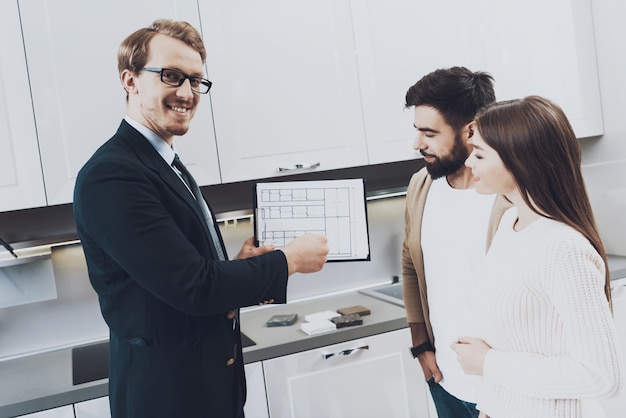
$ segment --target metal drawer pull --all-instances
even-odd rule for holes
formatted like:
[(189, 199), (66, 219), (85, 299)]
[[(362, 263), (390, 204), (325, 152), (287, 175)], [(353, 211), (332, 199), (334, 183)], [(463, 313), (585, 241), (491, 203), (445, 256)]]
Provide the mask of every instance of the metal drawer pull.
[(317, 163), (305, 164), (299, 163), (289, 167), (279, 167), (278, 170), (280, 172), (298, 170), (310, 169), (320, 167), (320, 163), (318, 161)]
[(369, 350), (369, 345), (363, 345), (365, 346), (361, 346), (353, 348), (347, 349), (334, 353), (328, 353), (322, 354), (322, 356), (325, 360), (330, 358), (334, 356), (348, 356), (352, 354), (354, 352), (358, 350)]

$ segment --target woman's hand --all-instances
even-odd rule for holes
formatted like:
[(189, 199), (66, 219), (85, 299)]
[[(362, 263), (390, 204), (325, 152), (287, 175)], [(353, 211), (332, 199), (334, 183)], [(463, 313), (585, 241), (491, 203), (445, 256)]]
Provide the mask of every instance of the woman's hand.
[(457, 353), (457, 359), (466, 374), (475, 375), (482, 375), (486, 355), (491, 347), (483, 340), (478, 338), (462, 337), (451, 344), (451, 348)]

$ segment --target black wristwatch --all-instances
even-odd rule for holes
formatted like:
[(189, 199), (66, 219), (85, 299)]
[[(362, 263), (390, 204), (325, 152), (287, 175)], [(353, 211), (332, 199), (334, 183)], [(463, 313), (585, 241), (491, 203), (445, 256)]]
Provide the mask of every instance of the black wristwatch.
[(410, 348), (411, 355), (415, 358), (420, 354), (424, 352), (429, 351), (435, 352), (435, 349), (429, 341), (426, 341), (426, 342)]

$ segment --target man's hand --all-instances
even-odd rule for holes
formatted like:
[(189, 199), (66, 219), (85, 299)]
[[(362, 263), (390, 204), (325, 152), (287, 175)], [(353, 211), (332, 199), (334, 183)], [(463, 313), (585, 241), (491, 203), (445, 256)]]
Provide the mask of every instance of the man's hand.
[(238, 254), (235, 259), (245, 259), (251, 257), (261, 255), (272, 251), (276, 248), (273, 244), (265, 245), (258, 247), (254, 246), (254, 237), (249, 237), (244, 243)]
[(457, 359), (462, 367), (466, 374), (475, 375), (482, 375), (486, 355), (491, 347), (483, 340), (478, 338), (462, 337), (451, 344), (451, 348), (457, 353)]
[(442, 374), (437, 364), (436, 360), (436, 356), (434, 352), (430, 351), (425, 351), (425, 352), (418, 354), (417, 358), (423, 371), (425, 379), (427, 380), (433, 377), (435, 382), (438, 383), (442, 380)]
[(326, 237), (322, 235), (314, 234), (305, 234), (288, 243), (286, 246), (281, 249), (285, 254), (288, 264), (289, 276), (295, 272), (306, 273), (316, 272), (322, 269), (327, 260), (329, 249)]

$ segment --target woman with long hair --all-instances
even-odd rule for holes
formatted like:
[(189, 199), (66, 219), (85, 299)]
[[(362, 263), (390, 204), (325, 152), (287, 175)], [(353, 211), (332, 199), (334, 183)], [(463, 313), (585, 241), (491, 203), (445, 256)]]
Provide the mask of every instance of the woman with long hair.
[(484, 418), (598, 417), (587, 412), (592, 399), (613, 396), (619, 392), (623, 383), (623, 367), (611, 311), (610, 281), (605, 251), (597, 229), (581, 171), (581, 147), (565, 114), (558, 105), (542, 97), (530, 96), (522, 99), (498, 102), (477, 115), (471, 140), (473, 151), (465, 164), (471, 168), (477, 193), (501, 193), (514, 205), (503, 217), (484, 262), (475, 279), (476, 299), (478, 315), (478, 337), (462, 337), (452, 345), (465, 372), (482, 376), (478, 406)]

